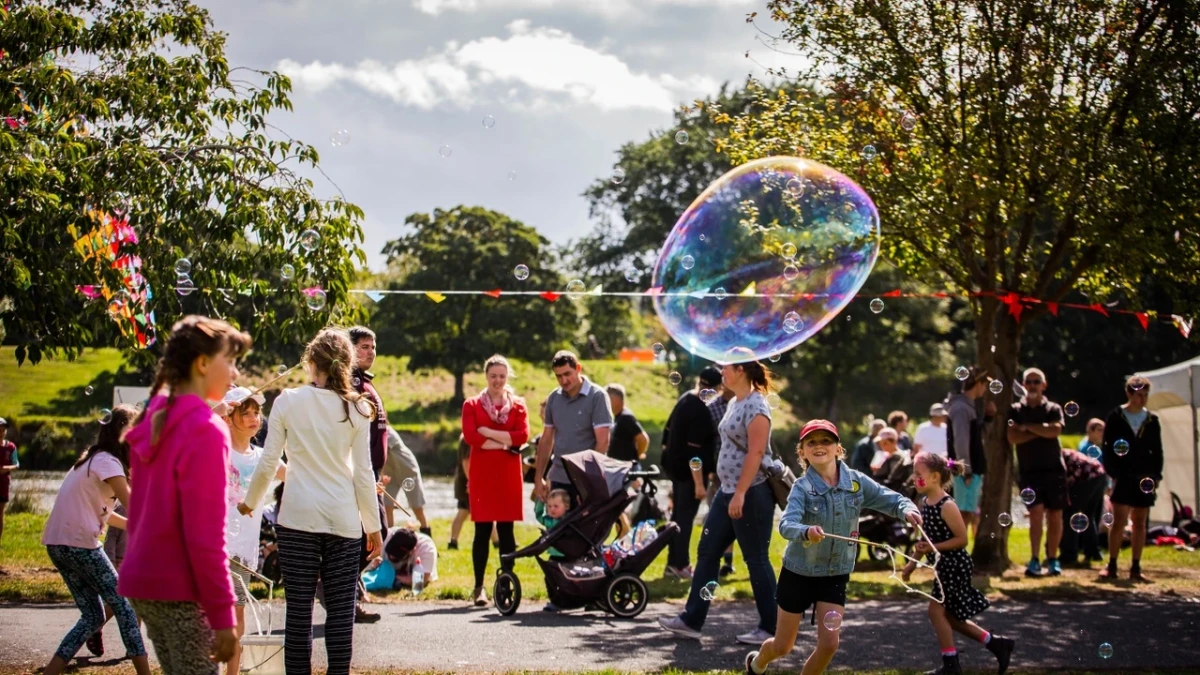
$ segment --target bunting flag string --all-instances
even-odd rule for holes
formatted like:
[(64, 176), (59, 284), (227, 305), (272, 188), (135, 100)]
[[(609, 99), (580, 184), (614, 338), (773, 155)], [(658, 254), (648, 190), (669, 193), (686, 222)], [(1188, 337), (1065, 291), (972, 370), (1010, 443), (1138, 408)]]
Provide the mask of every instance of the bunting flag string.
[[(351, 289), (348, 293), (365, 295), (375, 302), (379, 302), (388, 295), (425, 295), (438, 304), (453, 295), (485, 295), (493, 298), (537, 296), (553, 303), (563, 296), (599, 296), (636, 298), (649, 297), (690, 297), (695, 299), (736, 297), (789, 298), (798, 300), (841, 299), (841, 294), (783, 293), (759, 293), (752, 282), (739, 293), (714, 292), (710, 289), (684, 292), (668, 292), (657, 286), (641, 291), (605, 291), (599, 285), (590, 290), (560, 292), (552, 291), (491, 289), (487, 290), (375, 290)], [(1061, 308), (1067, 308), (1095, 312), (1109, 319), (1115, 314), (1133, 316), (1145, 332), (1152, 321), (1172, 324), (1185, 338), (1190, 337), (1193, 321), (1179, 315), (1147, 310), (1142, 311), (1119, 309), (1099, 303), (1088, 304), (1046, 301), (1009, 291), (992, 291), (911, 293), (895, 289), (872, 297), (887, 299), (944, 299), (954, 297), (974, 298), (994, 297), (1007, 307), (1007, 311), (1017, 322), (1028, 307), (1034, 305), (1045, 305), (1050, 314), (1057, 317)], [(859, 293), (850, 300), (869, 299)]]

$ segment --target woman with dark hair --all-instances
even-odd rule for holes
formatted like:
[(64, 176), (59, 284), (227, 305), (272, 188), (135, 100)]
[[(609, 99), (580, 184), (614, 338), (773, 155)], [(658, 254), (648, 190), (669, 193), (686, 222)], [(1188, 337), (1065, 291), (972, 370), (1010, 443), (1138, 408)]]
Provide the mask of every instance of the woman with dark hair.
[(744, 363), (725, 364), (722, 369), (722, 383), (734, 396), (719, 427), (720, 447), (716, 469), (721, 485), (713, 500), (705, 520), (699, 544), (690, 593), (683, 614), (660, 618), (659, 623), (667, 630), (681, 637), (699, 639), (711, 602), (711, 591), (705, 587), (717, 581), (723, 552), (735, 541), (740, 545), (751, 581), (760, 623), (755, 629), (736, 637), (743, 644), (758, 645), (775, 633), (777, 619), (776, 578), (768, 555), (776, 504), (762, 467), (776, 463), (770, 448), (771, 412), (765, 396), (770, 392), (770, 373), (764, 365), (754, 359)]
[(103, 551), (100, 537), (106, 525), (123, 529), (127, 520), (111, 511), (115, 501), (127, 506), (129, 498), (128, 468), (129, 449), (122, 439), (123, 433), (139, 412), (131, 406), (118, 406), (112, 411), (111, 418), (101, 426), (97, 441), (80, 456), (64, 479), (41, 538), (50, 558), (62, 576), (81, 613), (79, 620), (62, 641), (44, 672), (53, 675), (62, 672), (79, 649), (105, 622), (104, 604), (111, 607), (120, 627), (122, 640), (138, 674), (142, 675), (150, 672), (147, 654), (136, 617), (129, 602), (117, 593), (117, 572)]
[(328, 328), (321, 331), (307, 346), (303, 359), (312, 383), (283, 391), (273, 404), (266, 446), (239, 510), (246, 516), (264, 500), (286, 445), (288, 458), (287, 483), (279, 508), (276, 529), (279, 561), (288, 592), (285, 626), (285, 664), (288, 674), (303, 674), (312, 672), (312, 614), (318, 579), (323, 583), (326, 610), (325, 639), (329, 674), (346, 675), (350, 669), (361, 541), (365, 533), (369, 558), (382, 553), (381, 525), (369, 447), (370, 427), (376, 413), (370, 400), (352, 389), (351, 371), (356, 359), (350, 339), (344, 330)]
[(482, 584), (489, 556), (491, 534), (494, 526), (499, 535), (501, 555), (515, 551), (513, 523), (523, 518), (523, 491), (522, 466), (519, 449), (529, 438), (528, 416), (525, 401), (514, 394), (508, 383), (510, 372), (509, 362), (502, 356), (494, 355), (485, 362), (486, 389), (464, 403), (462, 410), (462, 431), (465, 442), (470, 446), (468, 485), (470, 515), (475, 527), (472, 551), (475, 586), (472, 597), (475, 606), (486, 606), (488, 601)]

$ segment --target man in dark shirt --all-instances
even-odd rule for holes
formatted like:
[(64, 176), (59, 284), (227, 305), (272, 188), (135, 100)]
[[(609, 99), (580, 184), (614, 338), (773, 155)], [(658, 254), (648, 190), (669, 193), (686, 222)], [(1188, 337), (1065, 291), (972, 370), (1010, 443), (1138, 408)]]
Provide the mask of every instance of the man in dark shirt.
[(709, 474), (715, 471), (715, 453), (717, 433), (713, 425), (711, 413), (699, 394), (701, 390), (713, 389), (721, 384), (721, 372), (711, 366), (703, 370), (698, 378), (696, 387), (679, 398), (667, 421), (663, 436), (663, 467), (672, 482), (673, 506), (671, 520), (679, 525), (680, 532), (669, 545), (665, 576), (690, 580), (692, 573), (690, 562), (690, 541), (699, 505), (706, 495), (706, 483)]
[(870, 476), (873, 472), (871, 465), (876, 450), (875, 439), (878, 433), (888, 425), (881, 419), (872, 419), (869, 425), (868, 435), (858, 441), (850, 459), (851, 468)]
[(609, 384), (605, 387), (609, 396), (614, 418), (614, 425), (608, 452), (609, 457), (624, 461), (644, 461), (649, 443), (649, 437), (631, 410), (625, 405), (626, 391), (622, 384)]
[[(372, 383), (374, 376), (369, 370), (376, 357), (376, 337), (373, 331), (363, 326), (356, 326), (349, 329), (348, 333), (355, 350), (355, 362), (351, 371), (351, 385), (356, 391), (369, 399), (375, 408), (375, 418), (370, 427), (370, 441), (371, 463), (375, 481), (379, 482), (382, 469), (386, 461), (388, 438), (388, 422), (382, 400)], [(365, 612), (359, 603), (356, 607), (356, 623), (370, 623), (379, 620), (380, 614)], [(387, 518), (382, 502), (382, 496), (378, 496), (381, 527), (387, 530)], [(366, 539), (364, 534), (360, 567), (360, 573), (369, 562), (366, 548)], [(360, 584), (360, 597), (364, 594)]]
[(1057, 555), (1062, 536), (1062, 511), (1068, 504), (1068, 492), (1065, 467), (1058, 438), (1062, 431), (1063, 413), (1061, 407), (1044, 397), (1047, 382), (1044, 374), (1039, 368), (1028, 368), (1023, 375), (1023, 384), (1027, 393), (1021, 400), (1012, 404), (1008, 418), (1007, 441), (1016, 445), (1019, 473), (1019, 484), (1025, 501), (1025, 490), (1034, 490), (1033, 500), (1028, 504), (1032, 557), (1025, 572), (1029, 577), (1043, 574), (1038, 558), (1044, 519), (1046, 534), (1046, 572), (1053, 576), (1061, 575), (1061, 565)]

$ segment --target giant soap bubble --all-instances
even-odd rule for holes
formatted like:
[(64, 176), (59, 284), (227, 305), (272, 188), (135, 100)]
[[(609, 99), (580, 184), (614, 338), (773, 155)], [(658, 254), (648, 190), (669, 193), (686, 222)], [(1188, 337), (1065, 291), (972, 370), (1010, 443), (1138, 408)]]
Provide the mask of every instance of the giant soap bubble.
[(771, 157), (750, 162), (730, 171), (707, 188), (681, 216), (666, 240), (653, 272), (656, 311), (675, 341), (695, 355), (713, 361), (740, 362), (767, 357), (792, 349), (817, 332), (851, 301), (868, 276), (878, 255), (880, 232), (877, 210), (867, 193), (845, 175), (814, 161), (792, 157)]

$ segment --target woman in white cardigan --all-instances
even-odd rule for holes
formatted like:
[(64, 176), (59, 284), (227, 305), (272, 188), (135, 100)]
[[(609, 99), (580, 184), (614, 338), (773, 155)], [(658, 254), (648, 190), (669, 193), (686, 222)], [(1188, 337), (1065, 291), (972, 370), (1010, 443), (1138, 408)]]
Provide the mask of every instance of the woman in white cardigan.
[(369, 400), (354, 392), (349, 374), (354, 360), (353, 346), (344, 330), (324, 329), (307, 345), (303, 359), (312, 384), (283, 391), (273, 404), (264, 452), (240, 510), (246, 514), (265, 498), (280, 458), (286, 447), (289, 469), (276, 527), (280, 566), (287, 585), (285, 668), (290, 675), (311, 673), (313, 603), (318, 580), (323, 582), (326, 611), (325, 636), (329, 675), (347, 675), (350, 667), (360, 549), (365, 532), (370, 557), (378, 556), (382, 549), (381, 527), (369, 446), (369, 428), (376, 412)]

